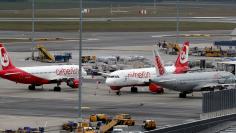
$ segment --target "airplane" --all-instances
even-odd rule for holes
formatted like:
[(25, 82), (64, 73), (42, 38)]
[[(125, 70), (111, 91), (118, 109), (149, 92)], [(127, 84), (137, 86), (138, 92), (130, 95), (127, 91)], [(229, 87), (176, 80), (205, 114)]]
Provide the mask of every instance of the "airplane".
[(201, 72), (188, 73), (176, 74), (170, 74), (166, 72), (169, 71), (165, 68), (158, 52), (154, 50), (155, 57), (157, 61), (156, 63), (155, 61), (155, 67), (159, 75), (157, 75), (149, 80), (150, 82), (155, 83), (161, 86), (162, 87), (172, 90), (179, 91), (179, 98), (186, 98), (186, 95), (193, 92), (198, 91), (214, 91), (214, 89), (218, 89), (221, 90), (226, 88), (227, 87), (235, 85), (235, 77), (232, 73), (224, 71)]
[[(0, 44), (0, 53), (1, 51), (0, 60), (1, 68), (0, 73), (0, 77), (17, 83), (28, 84), (30, 84), (28, 88), (30, 90), (35, 90), (35, 86), (40, 86), (44, 84), (52, 84), (54, 83), (58, 85), (54, 87), (54, 91), (61, 91), (60, 84), (63, 82), (67, 83), (68, 86), (72, 88), (78, 88), (79, 83), (78, 76), (79, 70), (79, 66), (77, 65), (60, 65), (44, 66), (24, 67), (15, 67), (12, 62), (3, 44)], [(86, 74), (85, 70), (82, 67), (82, 75), (85, 76)]]
[[(155, 67), (152, 67), (150, 68), (128, 69), (126, 70), (118, 70), (106, 75), (106, 77), (107, 77), (105, 82), (112, 90), (116, 90), (116, 94), (119, 95), (120, 93), (120, 89), (123, 87), (131, 87), (131, 92), (138, 92), (136, 85), (137, 86), (149, 86), (149, 90), (153, 93), (163, 93), (164, 90), (158, 84), (152, 83), (149, 82), (149, 79), (155, 77), (156, 75), (156, 71)], [(168, 73), (183, 73), (187, 72), (189, 68), (188, 65), (188, 58), (189, 46), (189, 42), (185, 42), (181, 52), (180, 52), (175, 64), (176, 65), (167, 66), (165, 67)]]

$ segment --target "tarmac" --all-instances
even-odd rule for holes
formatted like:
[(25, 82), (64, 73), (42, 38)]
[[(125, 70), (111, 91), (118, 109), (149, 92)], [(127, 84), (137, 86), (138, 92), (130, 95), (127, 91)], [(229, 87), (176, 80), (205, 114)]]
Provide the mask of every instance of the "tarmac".
[[(120, 96), (118, 96), (113, 92), (104, 83), (105, 79), (100, 77), (93, 79), (90, 77), (85, 77), (83, 84), (82, 97), (83, 101), (82, 108), (82, 114), (84, 118), (88, 118), (89, 115), (97, 113), (104, 113), (114, 117), (116, 114), (125, 113), (131, 114), (134, 119), (140, 124), (146, 119), (155, 119), (160, 127), (172, 125), (199, 119), (201, 111), (201, 93), (194, 93), (194, 97), (190, 95), (188, 99), (182, 99), (178, 98), (178, 93), (173, 91), (165, 90), (165, 94), (162, 95), (158, 94), (152, 94), (149, 92), (147, 87), (139, 87), (139, 93), (135, 94), (131, 93), (129, 88), (123, 88)], [(54, 92), (52, 90), (55, 85), (45, 85), (43, 87), (38, 87), (36, 91), (29, 91), (27, 85), (19, 84), (2, 79), (0, 81), (1, 88), (0, 86), (0, 128), (9, 129), (27, 126), (45, 126), (43, 125), (52, 126), (59, 125), (70, 120), (76, 120), (78, 113), (77, 109), (78, 109), (77, 101), (78, 97), (78, 90), (69, 88), (66, 84), (62, 84), (62, 92)], [(33, 61), (25, 61), (24, 58), (30, 55), (30, 52), (8, 52), (15, 66), (20, 66), (53, 65), (53, 64), (42, 63)], [(76, 63), (77, 59), (75, 55), (71, 62)], [(99, 50), (95, 53), (107, 54)], [(96, 81), (101, 81), (97, 88)], [(151, 55), (147, 50), (147, 52)]]
[[(149, 46), (156, 45), (159, 41), (161, 42), (165, 41), (175, 43), (176, 41), (176, 32), (87, 32), (83, 34), (83, 49), (100, 49), (109, 48), (124, 47), (124, 50), (128, 46), (136, 47), (139, 46)], [(79, 50), (79, 40), (78, 42), (79, 32), (35, 32), (34, 37), (38, 39), (54, 39), (59, 38), (58, 40), (50, 41), (39, 41), (34, 44), (41, 44), (45, 46), (50, 50), (56, 51), (73, 50)], [(190, 47), (193, 44), (212, 44), (216, 41), (223, 40), (229, 40), (232, 38), (230, 34), (233, 30), (219, 31), (200, 31), (180, 32), (180, 34), (200, 34), (211, 35), (208, 37), (203, 36), (201, 37), (180, 37), (178, 42), (181, 44), (185, 41), (190, 41)], [(16, 38), (21, 39), (27, 39), (27, 41), (12, 42), (10, 41), (5, 44), (9, 51), (14, 52), (27, 52), (31, 51), (32, 47), (33, 47), (31, 41), (28, 39), (31, 38), (31, 32), (9, 31), (0, 31), (0, 39), (12, 39)]]
[[(113, 92), (104, 83), (105, 79), (100, 77), (96, 79), (88, 78), (88, 77), (83, 81), (82, 100), (82, 116), (87, 119), (89, 115), (97, 113), (104, 113), (114, 117), (116, 114), (125, 113), (131, 114), (134, 119), (137, 120), (137, 123), (141, 124), (143, 120), (149, 119), (153, 119), (157, 121), (159, 127), (168, 126), (196, 120), (200, 119), (202, 96), (201, 92), (196, 92), (190, 95), (185, 99), (178, 98), (178, 92), (167, 90), (166, 89), (164, 94), (152, 94), (149, 92), (147, 87), (139, 87), (139, 93), (131, 93), (129, 88), (122, 88), (120, 97)], [(55, 85), (45, 85), (42, 87), (38, 87), (36, 91), (29, 91), (27, 85), (17, 84), (0, 78), (0, 128), (5, 129), (15, 129), (19, 127), (30, 126), (52, 126), (59, 125), (70, 120), (77, 120), (78, 112), (78, 90), (70, 88), (64, 84), (62, 84), (62, 92), (54, 92), (52, 90)], [(96, 54), (96, 56), (119, 55), (127, 56), (138, 55), (152, 59), (152, 53), (149, 48), (155, 43), (156, 39), (150, 40), (151, 36), (156, 34), (152, 33), (148, 33), (146, 36), (150, 38), (143, 37), (138, 40), (135, 40), (145, 33), (132, 33), (124, 35), (121, 33), (112, 33), (109, 37), (108, 33), (95, 33), (90, 35), (96, 37), (99, 35), (99, 40), (93, 39), (89, 40), (94, 42), (86, 44), (85, 47), (90, 48), (95, 48), (92, 50), (87, 49), (82, 52), (86, 55)], [(9, 52), (9, 54), (12, 59), (13, 64), (18, 67), (44, 65), (54, 65), (32, 61), (25, 61), (25, 58), (31, 56), (31, 52), (28, 52), (32, 45), (31, 43), (20, 43), (7, 43), (6, 46), (9, 51), (19, 51), (17, 52)], [(73, 58), (70, 63), (78, 64), (78, 52), (74, 49), (77, 43), (69, 43), (64, 46), (65, 42), (57, 45), (57, 43), (49, 43), (43, 42), (53, 50), (63, 50), (72, 52)], [(165, 55), (161, 54), (165, 62), (172, 62), (176, 59), (176, 55)], [(201, 58), (203, 57), (190, 57), (191, 60)], [(230, 31), (220, 31), (226, 33), (230, 33)], [(101, 81), (97, 88), (97, 81)], [(118, 35), (122, 35), (123, 39), (118, 37)], [(16, 32), (8, 32), (12, 34)], [(1, 31), (0, 35), (4, 33)], [(129, 44), (126, 47), (125, 44)], [(211, 39), (208, 43), (212, 41)], [(208, 39), (203, 40), (207, 41)]]
[[(115, 95), (109, 88), (102, 83), (96, 87), (96, 80), (91, 80), (83, 82), (82, 99), (83, 99), (82, 110), (82, 114), (84, 118), (88, 118), (89, 115), (97, 113), (104, 113), (113, 116), (117, 114), (124, 113), (131, 114), (134, 119), (141, 125), (142, 120), (150, 119), (154, 119), (158, 122), (158, 126), (166, 126), (191, 121), (199, 118), (201, 111), (201, 94), (197, 93), (186, 99), (182, 99), (178, 98), (178, 93), (166, 90), (164, 95), (150, 94), (146, 88), (140, 88), (141, 92), (134, 94), (130, 93), (129, 89), (127, 88), (122, 89), (122, 94), (119, 96)], [(2, 80), (0, 82), (1, 86), (0, 95), (1, 102), (0, 103), (0, 128), (14, 128), (26, 126), (44, 126), (46, 122), (48, 126), (52, 126), (59, 125), (69, 120), (76, 120), (78, 112), (77, 101), (78, 94), (77, 90), (70, 89), (64, 85), (61, 87), (63, 88), (62, 92), (52, 92), (53, 85), (44, 85), (44, 90), (40, 87), (35, 91), (31, 91), (27, 90), (27, 86), (13, 83), (13, 82)]]

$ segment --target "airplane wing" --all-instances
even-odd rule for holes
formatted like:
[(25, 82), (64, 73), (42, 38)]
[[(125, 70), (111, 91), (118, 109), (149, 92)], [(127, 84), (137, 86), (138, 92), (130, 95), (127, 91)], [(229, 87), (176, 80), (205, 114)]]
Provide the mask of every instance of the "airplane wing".
[(8, 76), (20, 74), (20, 72), (16, 72), (14, 73), (9, 73), (3, 74), (6, 76)]
[(161, 80), (155, 79), (149, 79), (149, 83), (163, 83), (172, 81), (176, 81), (176, 79), (159, 79)]
[(99, 72), (97, 73), (101, 74), (101, 76), (105, 78), (111, 75), (109, 74), (111, 73), (107, 73)]
[(193, 90), (203, 90), (207, 88), (211, 88), (224, 87), (235, 86), (236, 84), (231, 83), (233, 84), (224, 84), (212, 83), (208, 83), (206, 84), (201, 84), (193, 88)]

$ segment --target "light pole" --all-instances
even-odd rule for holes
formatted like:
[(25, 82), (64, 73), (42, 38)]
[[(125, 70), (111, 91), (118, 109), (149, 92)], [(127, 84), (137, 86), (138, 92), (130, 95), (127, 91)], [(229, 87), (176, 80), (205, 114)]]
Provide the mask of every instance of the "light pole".
[(82, 59), (82, 35), (83, 29), (82, 31), (83, 24), (82, 17), (83, 13), (82, 4), (82, 0), (80, 0), (80, 19), (79, 34), (79, 85), (78, 90), (79, 88), (78, 93), (78, 114), (79, 120), (82, 120), (82, 113), (81, 113), (82, 111), (81, 107), (82, 99), (82, 93), (81, 95), (82, 91), (82, 61), (81, 63)]
[(176, 14), (176, 42), (178, 45), (179, 41), (179, 23), (180, 19), (179, 12), (179, 0), (177, 0), (176, 5), (176, 11), (177, 9)]
[(32, 30), (31, 37), (32, 45), (32, 49), (34, 46), (34, 39), (35, 25), (35, 0), (32, 0)]
[(156, 14), (156, 0), (154, 0), (153, 7), (154, 5), (154, 14)]

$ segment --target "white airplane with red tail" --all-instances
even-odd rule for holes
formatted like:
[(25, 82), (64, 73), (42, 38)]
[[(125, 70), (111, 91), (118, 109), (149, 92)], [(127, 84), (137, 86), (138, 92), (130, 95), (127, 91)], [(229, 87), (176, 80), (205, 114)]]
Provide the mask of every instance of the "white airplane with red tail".
[[(45, 66), (25, 67), (16, 67), (13, 65), (11, 60), (5, 48), (1, 43), (0, 46), (0, 51), (1, 53), (0, 58), (0, 62), (2, 70), (0, 70), (0, 77), (17, 83), (27, 84), (31, 84), (28, 86), (29, 90), (35, 90), (35, 86), (40, 86), (44, 84), (51, 84), (55, 83), (58, 86), (54, 87), (54, 91), (61, 91), (60, 84), (63, 82), (68, 83), (66, 84), (72, 88), (78, 88), (79, 82), (78, 78), (79, 66), (77, 65), (61, 65)], [(86, 71), (82, 68), (82, 76), (86, 75)]]
[(207, 72), (207, 71), (191, 73), (175, 74), (168, 74), (166, 73), (167, 71), (164, 66), (163, 62), (158, 52), (154, 50), (154, 54), (156, 59), (155, 65), (156, 71), (158, 74), (157, 76), (149, 80), (152, 83), (154, 83), (166, 88), (180, 92), (179, 94), (179, 98), (186, 98), (187, 94), (198, 91), (213, 91), (217, 89), (221, 90), (229, 88), (235, 88), (236, 79), (234, 74), (231, 73), (226, 71), (213, 71)]
[[(149, 86), (149, 90), (153, 93), (163, 93), (163, 88), (158, 85), (159, 84), (151, 83), (150, 84), (149, 79), (156, 77), (159, 72), (157, 74), (155, 67), (151, 67), (151, 68), (130, 69), (124, 70), (118, 70), (111, 73), (107, 75), (106, 82), (106, 83), (112, 90), (116, 90), (118, 95), (120, 93), (120, 89), (123, 87), (131, 87), (131, 92), (136, 92), (138, 91), (136, 86)], [(188, 63), (188, 62), (189, 42), (185, 42), (181, 52), (180, 52), (175, 64), (175, 65), (170, 66), (166, 66), (165, 68), (167, 71), (167, 73), (174, 73), (178, 74), (179, 73), (183, 73), (187, 72), (189, 68)], [(154, 58), (155, 62), (157, 62), (157, 60), (155, 60), (160, 58)]]

